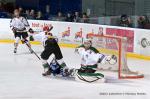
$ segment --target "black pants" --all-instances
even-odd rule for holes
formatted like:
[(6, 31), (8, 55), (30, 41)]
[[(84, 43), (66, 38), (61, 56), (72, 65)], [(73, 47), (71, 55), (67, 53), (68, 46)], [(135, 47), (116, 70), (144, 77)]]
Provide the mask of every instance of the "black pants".
[(44, 49), (44, 50), (41, 55), (41, 58), (45, 60), (49, 60), (47, 59), (52, 55), (50, 54), (54, 54), (56, 59), (59, 60), (63, 58), (60, 48), (56, 48), (58, 47), (54, 48), (48, 48)]
[(15, 32), (14, 34), (15, 38), (18, 37), (21, 39), (21, 38), (26, 39), (28, 37), (28, 33), (26, 32)]

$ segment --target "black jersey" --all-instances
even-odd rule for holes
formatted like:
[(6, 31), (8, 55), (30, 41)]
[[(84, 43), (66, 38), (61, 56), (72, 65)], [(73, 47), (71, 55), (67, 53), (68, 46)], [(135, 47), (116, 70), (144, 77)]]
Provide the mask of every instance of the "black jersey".
[(60, 48), (55, 38), (48, 38), (45, 42), (44, 50), (41, 55), (41, 58), (46, 60), (51, 56), (49, 55), (54, 54), (56, 59), (58, 59), (58, 60), (63, 58)]

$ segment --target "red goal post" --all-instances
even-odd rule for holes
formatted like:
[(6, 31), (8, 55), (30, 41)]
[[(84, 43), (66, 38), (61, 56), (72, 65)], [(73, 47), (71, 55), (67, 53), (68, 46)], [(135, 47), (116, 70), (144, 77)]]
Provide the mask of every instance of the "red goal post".
[[(93, 46), (100, 50), (102, 49), (109, 50), (109, 52), (110, 52), (114, 51), (117, 56), (117, 60), (118, 60), (117, 64), (115, 65), (114, 66), (115, 67), (117, 72), (118, 72), (118, 78), (121, 79), (134, 79), (143, 78), (144, 76), (144, 75), (138, 72), (134, 72), (129, 69), (127, 62), (127, 50), (126, 52), (127, 46), (127, 38), (123, 37), (113, 36), (107, 35), (91, 34), (87, 36), (89, 37), (87, 38), (90, 38), (92, 40)], [(111, 67), (111, 64), (109, 68), (114, 68), (113, 67), (113, 66)]]

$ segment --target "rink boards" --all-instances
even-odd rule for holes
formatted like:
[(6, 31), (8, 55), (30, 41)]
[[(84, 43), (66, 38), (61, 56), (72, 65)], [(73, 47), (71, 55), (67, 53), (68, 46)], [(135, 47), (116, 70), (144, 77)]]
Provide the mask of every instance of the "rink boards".
[[(112, 26), (103, 25), (89, 24), (81, 23), (63, 22), (52, 21), (34, 20), (29, 20), (29, 23), (32, 29), (38, 33), (42, 31), (43, 26), (48, 25), (48, 26), (52, 24), (54, 27), (52, 31), (53, 34), (59, 38), (59, 42), (62, 47), (69, 47), (74, 48), (79, 45), (82, 44), (82, 40), (88, 36), (90, 34), (100, 34), (102, 33), (108, 35), (113, 35), (117, 36), (126, 37), (128, 40), (127, 49), (128, 53), (128, 57), (137, 58), (143, 59), (150, 60), (150, 34), (150, 30), (138, 29), (122, 27)], [(13, 38), (13, 34), (9, 26), (10, 20), (11, 19), (4, 19), (0, 18), (0, 28), (1, 26), (0, 33), (0, 42), (6, 42), (8, 43), (13, 42), (14, 36)], [(32, 44), (41, 44), (38, 42), (32, 42)], [(107, 53), (108, 52), (105, 48), (103, 51), (103, 52)]]
[[(146, 56), (142, 55), (129, 52), (127, 52), (127, 57), (130, 58), (134, 58), (146, 60), (150, 60), (150, 57), (148, 56)], [(70, 44), (60, 43), (58, 44), (62, 47), (73, 48), (75, 48), (80, 45), (76, 44)], [(117, 54), (117, 52), (113, 50), (104, 49), (100, 49), (98, 50), (102, 53), (109, 54)], [(0, 40), (0, 43), (12, 43), (15, 41), (13, 40)], [(31, 44), (36, 45), (41, 45), (41, 43), (37, 41), (31, 41)], [(21, 42), (20, 41), (20, 43), (21, 43)]]

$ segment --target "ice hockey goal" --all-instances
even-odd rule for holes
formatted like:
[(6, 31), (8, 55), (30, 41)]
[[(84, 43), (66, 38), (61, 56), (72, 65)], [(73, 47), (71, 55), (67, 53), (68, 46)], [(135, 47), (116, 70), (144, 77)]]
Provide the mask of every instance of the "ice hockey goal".
[(102, 35), (91, 34), (89, 37), (93, 40), (92, 41), (93, 46), (97, 48), (100, 52), (101, 53), (105, 53), (107, 55), (113, 55), (117, 56), (117, 61), (116, 63), (100, 64), (99, 65), (99, 69), (105, 71), (103, 70), (108, 71), (114, 71), (112, 72), (116, 71), (118, 74), (118, 78), (121, 79), (132, 79), (143, 78), (144, 76), (144, 75), (138, 72), (134, 72), (130, 70), (127, 62), (127, 52), (126, 54), (127, 46), (127, 38), (114, 36)]

